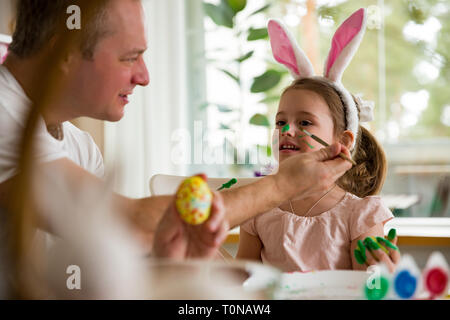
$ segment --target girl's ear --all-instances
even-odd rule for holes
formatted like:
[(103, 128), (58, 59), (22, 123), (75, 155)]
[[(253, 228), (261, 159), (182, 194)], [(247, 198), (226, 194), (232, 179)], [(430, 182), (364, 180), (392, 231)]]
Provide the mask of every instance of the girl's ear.
[(335, 82), (340, 82), (344, 71), (350, 62), (357, 50), (362, 40), (365, 31), (366, 23), (366, 16), (365, 9), (361, 8), (354, 13), (342, 23), (342, 25), (338, 28), (333, 37), (330, 51), (325, 64), (324, 75), (327, 78)]
[(352, 131), (348, 130), (345, 130), (342, 134), (341, 136), (340, 143), (344, 145), (347, 149), (351, 151), (355, 137)]
[(286, 66), (289, 71), (294, 78), (297, 79), (314, 76), (314, 71), (311, 62), (305, 54), (299, 47), (287, 28), (283, 24), (281, 21), (274, 19), (270, 19), (268, 23), (268, 32), (272, 49), (273, 55), (276, 61)]

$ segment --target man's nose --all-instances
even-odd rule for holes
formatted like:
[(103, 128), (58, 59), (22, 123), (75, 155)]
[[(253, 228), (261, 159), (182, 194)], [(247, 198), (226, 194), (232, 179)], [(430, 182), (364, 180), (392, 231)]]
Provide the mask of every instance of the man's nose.
[(141, 57), (138, 64), (136, 65), (136, 69), (133, 75), (132, 82), (133, 84), (142, 86), (146, 86), (149, 84), (150, 80), (148, 70), (145, 63), (143, 58)]

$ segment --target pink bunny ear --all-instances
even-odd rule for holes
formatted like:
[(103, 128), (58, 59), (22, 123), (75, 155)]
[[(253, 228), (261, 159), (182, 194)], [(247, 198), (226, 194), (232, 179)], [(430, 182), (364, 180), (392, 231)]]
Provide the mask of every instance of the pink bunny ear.
[(304, 53), (298, 46), (293, 37), (280, 21), (271, 18), (268, 23), (268, 32), (272, 49), (273, 55), (276, 61), (286, 66), (290, 72), (292, 76), (296, 79), (313, 76), (314, 74), (312, 64)]
[(336, 82), (340, 82), (344, 71), (352, 59), (362, 40), (365, 31), (366, 19), (365, 9), (361, 8), (354, 13), (346, 20), (342, 24), (337, 30), (332, 40), (332, 44), (325, 66), (324, 76), (329, 79)]

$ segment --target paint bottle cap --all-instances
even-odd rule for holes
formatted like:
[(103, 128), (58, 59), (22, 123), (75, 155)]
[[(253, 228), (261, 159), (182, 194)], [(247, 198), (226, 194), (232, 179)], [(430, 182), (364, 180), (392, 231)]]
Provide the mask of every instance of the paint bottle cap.
[(409, 299), (414, 298), (420, 286), (421, 273), (414, 260), (412, 256), (404, 253), (399, 263), (393, 276), (393, 287), (396, 297), (402, 299)]
[[(390, 286), (392, 276), (389, 273), (387, 268), (384, 263), (380, 263), (374, 266), (371, 266), (368, 268), (372, 268), (374, 272), (374, 276), (369, 278), (366, 282), (364, 288), (365, 297), (369, 300), (377, 300), (388, 299), (392, 298), (392, 294), (390, 289), (391, 285)], [(367, 270), (370, 271), (370, 269)]]
[(389, 291), (389, 279), (382, 275), (381, 274), (375, 283), (371, 286), (366, 283), (365, 288), (365, 295), (368, 300), (381, 300), (387, 297), (387, 295)]
[(423, 272), (423, 279), (425, 290), (429, 292), (432, 298), (436, 298), (441, 297), (447, 295), (449, 278), (449, 267), (442, 253), (435, 251), (430, 256), (426, 264), (426, 266)]

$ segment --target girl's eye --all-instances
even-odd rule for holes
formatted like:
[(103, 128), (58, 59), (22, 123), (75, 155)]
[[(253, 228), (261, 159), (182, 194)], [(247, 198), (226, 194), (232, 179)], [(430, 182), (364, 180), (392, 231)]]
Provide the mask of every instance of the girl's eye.
[(280, 120), (276, 122), (276, 125), (279, 126), (283, 126), (287, 123), (285, 121), (281, 120)]
[(313, 124), (309, 121), (307, 120), (303, 120), (301, 121), (300, 121), (299, 125), (302, 126), (308, 126)]

